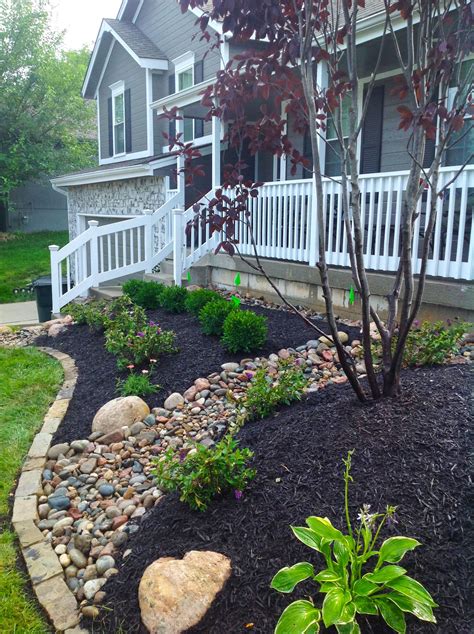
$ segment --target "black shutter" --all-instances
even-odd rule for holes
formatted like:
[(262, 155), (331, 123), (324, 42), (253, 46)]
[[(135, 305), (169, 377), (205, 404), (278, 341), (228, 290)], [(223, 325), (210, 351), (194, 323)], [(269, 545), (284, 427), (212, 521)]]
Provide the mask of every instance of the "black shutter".
[(175, 75), (173, 72), (171, 75), (170, 73), (168, 77), (169, 89), (169, 95), (171, 95), (175, 93)]
[(124, 95), (125, 122), (125, 149), (126, 153), (132, 152), (132, 121), (131, 98), (131, 93), (130, 89), (126, 89)]
[(435, 153), (436, 141), (435, 139), (427, 139), (425, 144), (425, 148), (423, 164), (423, 168), (429, 168), (433, 161)]
[(383, 122), (384, 96), (384, 86), (374, 86), (368, 106), (362, 137), (361, 164), (361, 173), (375, 173), (380, 172), (381, 160), (381, 153)]
[(203, 60), (199, 61), (194, 64), (194, 84), (198, 84), (204, 81), (204, 77)]
[(195, 138), (200, 138), (204, 136), (204, 120), (202, 119), (194, 119), (194, 134)]
[(114, 151), (113, 136), (113, 124), (112, 99), (113, 98), (109, 97), (107, 102), (108, 108), (108, 147), (109, 157), (113, 156)]

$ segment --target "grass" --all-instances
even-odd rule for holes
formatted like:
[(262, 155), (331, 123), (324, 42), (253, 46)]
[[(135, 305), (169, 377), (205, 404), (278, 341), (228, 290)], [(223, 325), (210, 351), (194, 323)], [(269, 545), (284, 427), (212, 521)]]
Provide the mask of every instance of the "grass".
[(41, 427), (43, 418), (50, 404), (54, 400), (62, 380), (62, 368), (58, 362), (35, 349), (8, 349), (0, 347), (0, 632), (16, 634), (42, 634), (50, 631), (34, 601), (26, 593), (26, 581), (24, 576), (18, 569), (16, 563), (17, 554), (14, 534), (9, 528), (8, 516), (9, 512), (9, 498), (21, 465), (22, 460), (28, 450), (35, 432)]
[(7, 234), (8, 239), (0, 241), (0, 304), (28, 300), (33, 298), (28, 294), (22, 293), (14, 294), (14, 289), (23, 288), (27, 286), (37, 277), (50, 274), (50, 257), (48, 247), (51, 243), (62, 247), (68, 242), (68, 231), (59, 231), (57, 232), (41, 232), (29, 234), (20, 233), (12, 234)]

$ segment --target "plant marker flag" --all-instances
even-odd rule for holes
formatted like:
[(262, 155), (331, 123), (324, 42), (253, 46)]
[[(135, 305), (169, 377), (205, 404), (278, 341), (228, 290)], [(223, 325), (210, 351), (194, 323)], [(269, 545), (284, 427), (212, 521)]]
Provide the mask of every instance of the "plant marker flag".
[(351, 286), (349, 293), (349, 305), (351, 305), (355, 303), (355, 295), (354, 288)]
[(241, 284), (241, 280), (240, 273), (237, 273), (234, 279), (234, 283), (237, 287), (238, 286)]
[(191, 282), (191, 274), (189, 270), (188, 269), (187, 276), (187, 281), (190, 282)]
[(231, 301), (233, 305), (237, 308), (239, 307), (241, 303), (241, 299), (235, 296), (231, 296)]

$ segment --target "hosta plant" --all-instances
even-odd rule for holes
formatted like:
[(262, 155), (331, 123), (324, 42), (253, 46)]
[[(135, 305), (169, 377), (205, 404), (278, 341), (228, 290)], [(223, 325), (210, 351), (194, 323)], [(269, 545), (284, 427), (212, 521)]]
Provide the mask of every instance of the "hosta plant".
[(438, 607), (428, 592), (419, 582), (407, 575), (406, 569), (398, 565), (406, 553), (421, 545), (416, 539), (399, 536), (389, 538), (378, 545), (382, 527), (395, 511), (395, 507), (388, 507), (384, 513), (371, 514), (367, 505), (360, 511), (357, 524), (353, 526), (350, 519), (348, 497), (352, 450), (345, 461), (345, 513), (347, 535), (334, 527), (327, 517), (307, 517), (305, 527), (292, 527), (293, 534), (307, 546), (321, 554), (325, 561), (325, 567), (317, 572), (312, 563), (302, 562), (281, 569), (272, 580), (271, 587), (283, 593), (292, 592), (298, 583), (310, 579), (318, 584), (320, 593), (324, 596), (321, 607), (309, 600), (298, 600), (289, 605), (283, 612), (275, 628), (275, 634), (313, 634), (318, 633), (322, 622), (327, 628), (334, 626), (339, 634), (359, 634), (361, 630), (357, 621), (359, 615), (380, 615), (392, 630), (403, 634), (406, 630), (405, 613), (410, 613), (423, 620), (436, 623), (432, 608)]

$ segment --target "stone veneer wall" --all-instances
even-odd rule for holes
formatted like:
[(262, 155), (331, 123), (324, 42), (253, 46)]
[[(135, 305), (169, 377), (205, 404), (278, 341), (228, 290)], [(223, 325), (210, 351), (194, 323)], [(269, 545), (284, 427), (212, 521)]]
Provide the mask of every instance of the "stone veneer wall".
[(93, 215), (140, 215), (147, 209), (156, 210), (165, 203), (165, 179), (161, 176), (153, 176), (83, 185), (70, 187), (68, 191), (68, 210), (70, 238), (75, 237), (79, 233), (77, 213), (81, 213)]

